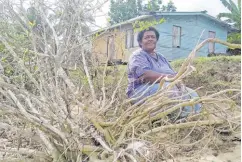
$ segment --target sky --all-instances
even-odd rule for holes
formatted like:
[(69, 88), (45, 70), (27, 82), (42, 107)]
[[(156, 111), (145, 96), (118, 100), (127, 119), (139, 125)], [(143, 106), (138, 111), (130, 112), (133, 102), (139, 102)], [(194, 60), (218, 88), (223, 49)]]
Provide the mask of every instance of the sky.
[[(190, 12), (195, 11), (202, 11), (206, 10), (208, 11), (207, 14), (208, 14), (215, 17), (220, 13), (223, 12), (228, 12), (228, 11), (219, 0), (172, 0), (177, 8), (177, 11), (186, 11)], [(107, 21), (106, 21), (108, 17), (109, 5), (111, 3), (107, 2), (101, 9), (102, 11), (98, 13), (97, 14), (98, 17), (95, 18), (97, 26), (103, 27), (107, 26)], [(166, 4), (170, 1), (168, 0), (163, 0), (162, 3), (162, 4)], [(233, 0), (236, 4), (237, 4), (237, 0)]]

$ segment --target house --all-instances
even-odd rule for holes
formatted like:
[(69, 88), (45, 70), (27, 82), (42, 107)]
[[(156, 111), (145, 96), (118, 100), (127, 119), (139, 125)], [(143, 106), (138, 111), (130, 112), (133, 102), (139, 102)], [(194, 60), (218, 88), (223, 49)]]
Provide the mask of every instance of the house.
[[(157, 44), (156, 50), (163, 55), (169, 60), (173, 60), (187, 57), (197, 44), (202, 41), (208, 38), (217, 38), (225, 41), (227, 38), (227, 33), (233, 29), (230, 26), (230, 25), (203, 12), (158, 12), (153, 14), (143, 15), (121, 23), (116, 24), (112, 26), (96, 32), (92, 34), (94, 36), (93, 43), (93, 48), (92, 52), (96, 58), (99, 62), (104, 63), (108, 60), (110, 62), (120, 62), (127, 63), (130, 55), (132, 54), (132, 52), (139, 48), (137, 40), (137, 36), (138, 32), (135, 32), (132, 24), (136, 21), (148, 21), (159, 20), (162, 18), (166, 19), (164, 23), (153, 26), (158, 30), (160, 34), (160, 38)], [(226, 53), (227, 47), (222, 45), (213, 43), (209, 43), (202, 48), (198, 53), (197, 51), (197, 56), (206, 56), (210, 53)]]

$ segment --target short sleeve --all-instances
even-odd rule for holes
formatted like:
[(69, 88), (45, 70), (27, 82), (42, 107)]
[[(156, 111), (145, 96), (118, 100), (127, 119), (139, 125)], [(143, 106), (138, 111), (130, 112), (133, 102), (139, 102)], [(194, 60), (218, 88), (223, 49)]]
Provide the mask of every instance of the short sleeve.
[(149, 61), (146, 56), (142, 55), (143, 54), (139, 54), (137, 55), (132, 55), (134, 56), (130, 59), (129, 64), (129, 69), (131, 73), (132, 73), (138, 78), (143, 75), (146, 70), (151, 70), (151, 66)]
[(176, 74), (176, 72), (172, 67), (168, 60), (162, 55), (160, 54), (161, 57), (166, 63), (172, 71)]

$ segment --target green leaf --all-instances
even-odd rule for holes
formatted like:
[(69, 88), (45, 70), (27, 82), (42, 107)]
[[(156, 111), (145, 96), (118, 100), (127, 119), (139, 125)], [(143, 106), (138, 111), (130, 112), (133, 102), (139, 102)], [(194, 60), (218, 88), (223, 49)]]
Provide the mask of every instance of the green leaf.
[(7, 58), (5, 57), (4, 57), (0, 60), (5, 63), (7, 62)]
[(34, 71), (37, 71), (38, 70), (38, 66), (36, 64), (34, 67)]

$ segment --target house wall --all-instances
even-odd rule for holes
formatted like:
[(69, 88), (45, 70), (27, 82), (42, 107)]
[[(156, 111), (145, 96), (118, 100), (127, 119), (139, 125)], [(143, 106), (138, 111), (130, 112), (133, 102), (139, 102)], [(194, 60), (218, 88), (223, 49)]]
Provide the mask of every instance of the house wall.
[[(157, 44), (156, 50), (163, 55), (169, 60), (174, 60), (180, 58), (184, 58), (188, 56), (190, 52), (194, 49), (198, 42), (202, 42), (204, 40), (208, 38), (208, 32), (212, 31), (216, 32), (216, 38), (223, 40), (226, 40), (227, 36), (227, 28), (222, 26), (218, 23), (203, 16), (192, 15), (182, 16), (161, 16), (155, 18), (158, 20), (164, 17), (166, 21), (163, 23), (155, 26), (160, 34), (160, 38)], [(125, 24), (114, 29), (110, 30), (95, 38), (93, 42), (93, 53), (100, 63), (104, 63), (107, 61), (107, 57), (109, 57), (109, 60), (121, 60), (124, 62), (128, 62), (130, 55), (140, 47), (136, 46), (128, 49), (127, 50), (125, 45), (126, 41), (126, 30), (133, 28), (131, 24)], [(180, 26), (181, 28), (181, 44), (180, 48), (172, 47), (172, 41), (173, 37), (172, 33), (173, 29), (173, 25)], [(108, 56), (107, 51), (108, 36), (114, 35), (114, 52), (112, 55), (113, 57)], [(225, 53), (227, 48), (227, 47), (219, 44), (215, 44), (215, 53)], [(208, 56), (208, 45), (206, 45), (198, 52), (197, 52), (196, 56)]]
[[(133, 29), (132, 24), (126, 24), (121, 26), (111, 30), (112, 31), (107, 31), (95, 37), (92, 42), (92, 53), (93, 55), (100, 64), (106, 63), (107, 59), (107, 57), (109, 57), (108, 61), (113, 61), (120, 60), (123, 62), (128, 62), (129, 57), (135, 50), (139, 48), (138, 46), (126, 49), (126, 31), (132, 29)], [(115, 49), (113, 55), (114, 57), (111, 58), (107, 51), (108, 45), (108, 37), (111, 37), (109, 36), (114, 36), (114, 47)]]
[[(164, 16), (165, 20), (167, 21), (162, 24), (160, 24), (156, 26), (160, 34), (160, 39), (157, 44), (157, 51), (164, 55), (168, 60), (174, 60), (179, 58), (183, 58), (187, 57), (192, 50), (193, 50), (197, 43), (202, 41), (208, 38), (208, 32), (211, 31), (215, 31), (216, 33), (216, 38), (218, 38), (222, 40), (226, 40), (227, 36), (227, 31), (226, 27), (223, 27), (219, 24), (202, 16)], [(173, 35), (172, 36), (173, 25), (180, 26), (181, 28), (181, 44), (180, 48), (172, 47), (172, 43)], [(206, 45), (198, 52), (197, 52), (196, 56), (207, 56), (208, 54), (208, 45)], [(215, 53), (220, 52), (225, 53), (226, 51), (226, 47), (222, 45), (215, 44)]]
[[(215, 39), (216, 38), (226, 41), (227, 39), (227, 37), (228, 29), (217, 22), (211, 20), (201, 16), (199, 17), (198, 18), (198, 27), (201, 29), (199, 30), (206, 29), (205, 32), (205, 33), (202, 38), (204, 39), (208, 38), (208, 34), (209, 30), (211, 31), (215, 31), (216, 33)], [(223, 45), (215, 43), (215, 53), (226, 53), (226, 51), (227, 47)], [(203, 47), (202, 51), (207, 52), (208, 46), (207, 44), (206, 49), (204, 48)]]
[[(124, 48), (124, 52), (123, 50), (124, 53), (123, 62), (128, 62), (130, 57), (134, 51), (135, 51), (140, 48), (138, 45), (138, 43), (136, 43), (137, 45), (131, 48), (126, 49), (128, 48)], [(120, 29), (125, 33), (127, 29), (133, 29), (133, 26), (131, 24), (127, 24)], [(138, 42), (137, 41), (137, 37), (134, 37), (134, 41)], [(154, 18), (151, 19), (150, 17), (149, 21), (151, 21), (156, 19)], [(125, 43), (126, 43), (124, 38), (124, 47), (125, 47)], [(148, 21), (147, 19), (142, 20), (144, 21)], [(138, 33), (137, 31), (136, 33)]]
[(92, 56), (96, 58), (95, 59), (99, 62), (106, 62), (107, 58), (107, 36), (110, 34), (104, 34), (102, 35), (97, 37), (93, 36), (95, 37), (92, 42)]
[[(124, 50), (125, 46), (125, 43), (124, 45), (125, 39), (125, 33), (121, 31), (117, 30), (111, 30), (113, 31), (108, 31), (104, 33), (103, 33), (99, 36), (95, 37), (92, 42), (92, 53), (93, 55), (99, 63), (106, 63), (107, 59), (107, 57), (109, 61), (122, 60), (123, 60), (124, 56), (123, 48)], [(114, 39), (114, 50), (108, 52), (108, 40), (112, 35)]]

